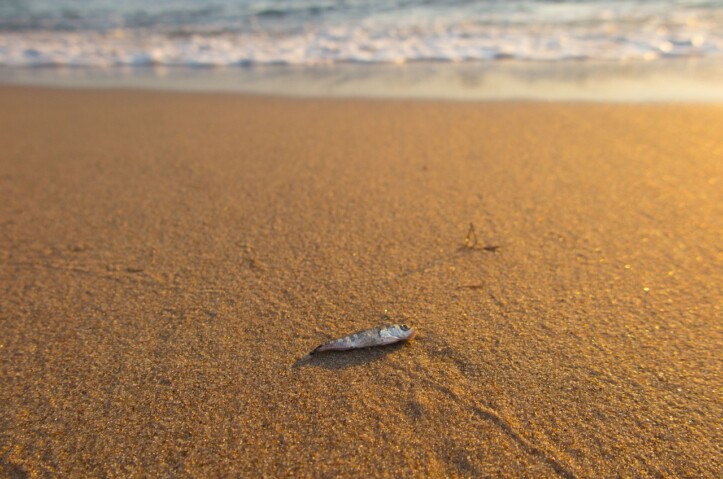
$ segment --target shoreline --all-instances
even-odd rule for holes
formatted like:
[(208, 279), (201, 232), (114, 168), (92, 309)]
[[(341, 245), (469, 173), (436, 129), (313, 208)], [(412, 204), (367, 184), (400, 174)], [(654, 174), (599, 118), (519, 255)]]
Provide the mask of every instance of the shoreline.
[[(721, 105), (334, 100), (144, 91), (62, 90), (2, 86), (0, 120), (0, 290), (0, 475), (14, 476), (473, 477), (718, 477), (723, 467), (719, 452), (720, 432), (712, 418), (721, 417), (720, 238), (722, 216)], [(316, 357), (300, 366), (298, 360), (323, 341), (387, 323), (408, 323), (420, 332), (410, 343)], [(464, 247), (471, 222), (480, 248)]]
[(430, 99), (467, 101), (576, 101), (596, 103), (663, 103), (672, 102), (723, 103), (723, 67), (719, 62), (703, 59), (671, 60), (655, 62), (588, 62), (580, 61), (540, 62), (523, 62), (510, 60), (486, 63), (437, 63), (423, 62), (398, 65), (377, 65), (349, 64), (318, 66), (205, 67), (201, 68), (177, 67), (62, 67), (0, 68), (0, 84), (8, 85), (86, 89), (133, 89), (137, 90), (240, 93), (285, 97), (324, 98)]

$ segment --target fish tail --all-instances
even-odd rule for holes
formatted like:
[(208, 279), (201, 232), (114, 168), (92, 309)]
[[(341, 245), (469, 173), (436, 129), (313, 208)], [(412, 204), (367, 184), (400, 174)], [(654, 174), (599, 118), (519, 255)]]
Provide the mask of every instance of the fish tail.
[(313, 349), (313, 350), (306, 355), (306, 358), (309, 358), (315, 355), (320, 352), (321, 352), (323, 346), (325, 346), (325, 344), (322, 344)]
[(300, 362), (304, 362), (309, 360), (315, 356), (320, 350), (324, 345), (325, 344), (322, 344), (313, 349), (313, 350), (304, 356), (298, 361)]

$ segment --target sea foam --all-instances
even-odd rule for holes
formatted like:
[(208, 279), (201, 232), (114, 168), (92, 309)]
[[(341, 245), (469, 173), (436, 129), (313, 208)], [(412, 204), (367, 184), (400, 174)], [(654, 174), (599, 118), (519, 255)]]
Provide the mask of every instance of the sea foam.
[(102, 15), (92, 9), (84, 16), (78, 13), (69, 20), (60, 14), (8, 15), (0, 23), (0, 65), (13, 67), (56, 65), (91, 67), (165, 65), (169, 66), (306, 65), (345, 63), (402, 63), (424, 61), (469, 62), (509, 59), (537, 61), (579, 60), (653, 60), (667, 58), (723, 58), (723, 2), (591, 2), (454, 2), (450, 5), (419, 0), (397, 5), (371, 2), (361, 7), (359, 2), (337, 4), (326, 2), (276, 2), (277, 10), (261, 9), (264, 3), (243, 1), (235, 11), (227, 4), (183, 14), (183, 10), (157, 10), (144, 16), (133, 10)]

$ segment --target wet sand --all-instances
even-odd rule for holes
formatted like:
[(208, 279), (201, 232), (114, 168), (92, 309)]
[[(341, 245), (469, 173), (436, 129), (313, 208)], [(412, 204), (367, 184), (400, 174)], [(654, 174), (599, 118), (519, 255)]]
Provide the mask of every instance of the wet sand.
[[(0, 477), (720, 477), (723, 472), (722, 317), (723, 107), (715, 106), (280, 99), (231, 95), (48, 90), (2, 87), (0, 99)], [(421, 333), (409, 344), (300, 359), (320, 342), (368, 327), (397, 321), (413, 324)], [(474, 248), (463, 246), (471, 222), (479, 240)]]

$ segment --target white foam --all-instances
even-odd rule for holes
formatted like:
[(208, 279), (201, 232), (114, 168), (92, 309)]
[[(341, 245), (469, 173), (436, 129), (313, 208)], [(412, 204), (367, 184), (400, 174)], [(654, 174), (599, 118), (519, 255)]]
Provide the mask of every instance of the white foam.
[(286, 23), (263, 28), (257, 26), (217, 31), (203, 25), (184, 26), (182, 30), (166, 27), (121, 29), (109, 30), (0, 32), (0, 66), (64, 65), (98, 67), (127, 65), (214, 66), (286, 64), (291, 65), (314, 65), (350, 62), (361, 63), (401, 63), (419, 61), (465, 62), (504, 59), (551, 61), (575, 59), (604, 60), (653, 60), (671, 57), (723, 58), (723, 6), (711, 9), (666, 9), (657, 1), (651, 5), (612, 1), (602, 7), (595, 3), (535, 4), (535, 11), (509, 8), (486, 11), (479, 7), (462, 10), (418, 9), (405, 16), (402, 11), (378, 12), (356, 20), (344, 19), (327, 22), (303, 23), (293, 27)]

